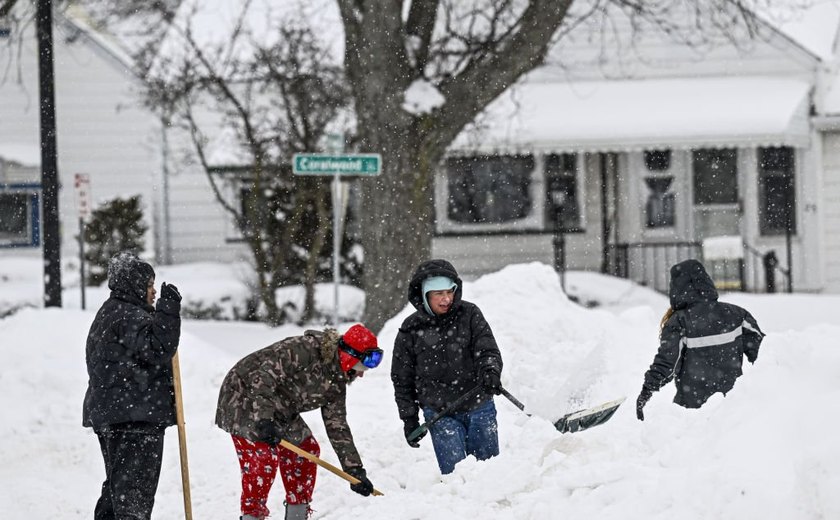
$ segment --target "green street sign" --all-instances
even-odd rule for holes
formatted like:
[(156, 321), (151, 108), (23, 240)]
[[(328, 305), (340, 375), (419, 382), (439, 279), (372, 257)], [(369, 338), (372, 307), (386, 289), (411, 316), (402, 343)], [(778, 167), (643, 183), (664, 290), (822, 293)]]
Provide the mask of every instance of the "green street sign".
[(293, 154), (293, 174), (298, 175), (358, 175), (374, 176), (381, 174), (381, 154), (345, 154), (339, 155), (317, 154)]

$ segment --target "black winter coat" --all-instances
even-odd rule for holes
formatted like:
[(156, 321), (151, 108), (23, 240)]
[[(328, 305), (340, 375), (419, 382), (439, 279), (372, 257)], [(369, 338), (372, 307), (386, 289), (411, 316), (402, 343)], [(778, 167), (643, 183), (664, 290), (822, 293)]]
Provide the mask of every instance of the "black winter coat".
[(111, 295), (98, 312), (90, 328), (86, 346), (86, 358), (89, 381), (83, 407), (83, 425), (98, 431), (105, 426), (128, 422), (143, 422), (165, 427), (175, 424), (174, 386), (171, 361), (177, 350), (180, 334), (180, 302), (162, 299), (157, 302), (157, 312), (146, 301), (146, 287), (154, 272), (150, 265), (135, 258), (123, 259), (123, 264), (117, 268), (112, 264), (109, 268), (109, 284)]
[(757, 359), (760, 344), (764, 336), (752, 315), (744, 309), (736, 305), (718, 302), (718, 294), (713, 283), (701, 263), (695, 260), (688, 260), (671, 267), (670, 301), (673, 314), (663, 326), (659, 349), (650, 368), (645, 375), (644, 387), (656, 391), (675, 378), (677, 390), (674, 402), (687, 408), (698, 408), (717, 392), (725, 394), (733, 388), (735, 381), (742, 373), (742, 361), (744, 354), (751, 363)]
[[(417, 310), (402, 323), (395, 341), (391, 373), (400, 419), (418, 418), (419, 407), (430, 407), (438, 411), (479, 384), (482, 370), (493, 369), (501, 373), (503, 364), (500, 352), (490, 327), (477, 306), (462, 299), (462, 282), (453, 266), (445, 260), (432, 260), (419, 265), (412, 278), (408, 290), (408, 299)], [(453, 305), (449, 312), (440, 316), (432, 316), (423, 308), (422, 281), (431, 276), (447, 276), (457, 283)], [(492, 398), (492, 394), (478, 392), (475, 399), (465, 402), (457, 411), (470, 410)]]

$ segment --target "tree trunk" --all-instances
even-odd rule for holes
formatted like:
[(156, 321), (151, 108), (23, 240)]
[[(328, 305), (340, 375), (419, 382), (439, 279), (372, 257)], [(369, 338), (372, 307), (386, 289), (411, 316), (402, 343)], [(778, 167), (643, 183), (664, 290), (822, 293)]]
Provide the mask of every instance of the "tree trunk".
[(327, 195), (323, 187), (319, 186), (315, 190), (313, 197), (318, 219), (312, 242), (310, 246), (304, 272), (304, 286), (305, 290), (304, 305), (299, 324), (303, 325), (311, 321), (315, 313), (316, 308), (315, 291), (315, 283), (320, 255), (325, 245), (331, 223), (326, 202)]
[[(345, 31), (345, 70), (353, 89), (361, 152), (381, 153), (383, 173), (379, 178), (362, 180), (362, 231), (365, 260), (363, 281), (366, 294), (365, 322), (375, 331), (407, 303), (406, 289), (411, 275), (418, 263), (430, 258), (434, 225), (434, 171), (448, 146), (463, 128), (488, 104), (522, 76), (542, 63), (553, 35), (561, 23), (572, 0), (530, 0), (509, 33), (499, 41), (492, 43), (493, 52), (485, 52), (483, 47), (464, 57), (464, 65), (451, 76), (437, 78), (436, 86), (446, 102), (428, 114), (411, 113), (403, 107), (406, 89), (416, 80), (426, 81), (424, 65), (413, 64), (406, 51), (420, 38), (419, 55), (424, 64), (432, 45), (431, 39), (439, 1), (412, 2), (407, 28), (402, 22), (403, 3), (384, 0), (338, 0)], [(493, 4), (497, 15), (512, 13), (509, 1)]]
[(378, 331), (393, 314), (408, 303), (406, 293), (411, 274), (419, 263), (430, 258), (434, 227), (433, 210), (433, 172), (428, 160), (423, 160), (423, 150), (415, 140), (396, 137), (383, 142), (372, 141), (370, 150), (383, 154), (383, 174), (375, 178), (362, 180), (362, 231), (365, 259), (363, 280), (366, 293), (365, 322), (372, 330)]

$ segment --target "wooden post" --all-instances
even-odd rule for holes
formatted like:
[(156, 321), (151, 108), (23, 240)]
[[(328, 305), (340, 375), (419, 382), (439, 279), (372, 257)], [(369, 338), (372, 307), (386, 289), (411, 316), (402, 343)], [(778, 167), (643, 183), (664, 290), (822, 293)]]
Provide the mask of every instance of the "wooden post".
[(187, 453), (182, 394), (178, 354), (177, 351), (175, 355), (172, 359), (172, 365), (175, 396), (176, 412), (176, 419), (178, 431), (181, 473), (185, 515), (186, 520), (192, 520), (191, 500), (189, 480), (189, 473)]

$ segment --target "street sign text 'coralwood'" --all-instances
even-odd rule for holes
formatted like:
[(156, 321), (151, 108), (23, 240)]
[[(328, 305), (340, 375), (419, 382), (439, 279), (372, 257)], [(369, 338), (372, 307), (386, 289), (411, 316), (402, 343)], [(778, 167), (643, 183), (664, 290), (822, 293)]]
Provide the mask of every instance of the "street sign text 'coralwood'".
[(381, 174), (381, 154), (345, 154), (339, 155), (317, 154), (293, 154), (293, 174), (298, 175), (357, 175), (374, 176)]

